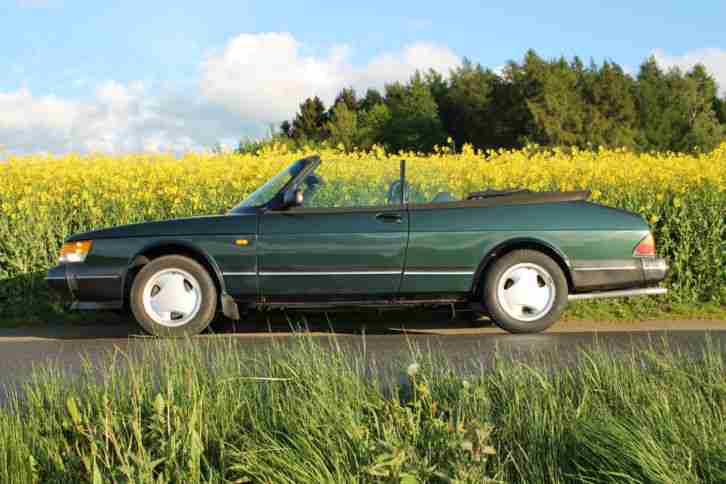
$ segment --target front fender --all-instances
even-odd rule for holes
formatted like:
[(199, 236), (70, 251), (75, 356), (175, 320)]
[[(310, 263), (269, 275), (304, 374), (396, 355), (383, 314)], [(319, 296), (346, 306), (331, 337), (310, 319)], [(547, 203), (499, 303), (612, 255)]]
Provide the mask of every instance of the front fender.
[(124, 285), (129, 281), (126, 281), (130, 269), (146, 263), (150, 260), (157, 257), (168, 254), (179, 254), (188, 256), (197, 261), (210, 271), (213, 278), (217, 282), (220, 295), (226, 294), (226, 290), (225, 283), (222, 271), (216, 261), (208, 252), (198, 245), (188, 240), (174, 238), (172, 239), (162, 239), (149, 242), (144, 245), (132, 255), (128, 262), (126, 271), (124, 275)]

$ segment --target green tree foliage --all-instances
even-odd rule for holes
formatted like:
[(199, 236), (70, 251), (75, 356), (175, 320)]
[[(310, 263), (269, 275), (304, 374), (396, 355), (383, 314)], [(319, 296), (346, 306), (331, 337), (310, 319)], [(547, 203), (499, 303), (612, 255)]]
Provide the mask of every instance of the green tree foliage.
[(626, 147), (632, 148), (636, 147), (638, 132), (636, 102), (634, 94), (635, 82), (631, 77), (625, 74), (621, 67), (614, 63), (606, 62), (599, 69), (594, 64), (587, 70), (579, 70), (581, 94), (585, 105), (584, 124), (579, 145), (587, 144), (595, 146)]
[(723, 128), (719, 124), (713, 101), (716, 95), (716, 84), (702, 66), (697, 66), (690, 72), (684, 75), (678, 68), (664, 73), (658, 66), (654, 58), (650, 58), (641, 65), (637, 85), (641, 140), (639, 144), (643, 149), (650, 150), (690, 151), (699, 149), (705, 151), (712, 149), (721, 139)]
[(353, 88), (344, 88), (337, 96), (335, 100), (331, 109), (331, 113), (340, 103), (344, 103), (348, 109), (352, 112), (358, 111), (358, 102), (356, 93)]
[(478, 147), (512, 146), (511, 134), (508, 132), (505, 111), (497, 96), (503, 87), (501, 77), (479, 65), (474, 65), (466, 58), (462, 65), (451, 72), (448, 84), (435, 76), (433, 82), (436, 92), (441, 93), (437, 96), (443, 124), (448, 127), (448, 134), (456, 141), (457, 147), (468, 141)]
[(680, 144), (675, 146), (676, 151), (688, 151), (696, 149), (708, 151), (716, 147), (721, 140), (724, 133), (724, 127), (720, 124), (718, 114), (714, 109), (713, 99), (717, 99), (717, 85), (713, 77), (708, 74), (704, 66), (699, 64), (686, 74), (683, 81), (685, 85), (682, 89), (685, 95), (682, 100), (682, 111), (685, 115), (685, 119), (680, 124), (684, 134)]
[(330, 120), (326, 124), (326, 130), (329, 134), (329, 138), (333, 145), (337, 146), (342, 144), (346, 150), (350, 150), (359, 144), (358, 113), (353, 109), (349, 108), (345, 101), (341, 101), (336, 103), (330, 116)]
[(369, 109), (361, 111), (359, 115), (359, 120), (358, 124), (359, 128), (358, 146), (364, 149), (369, 149), (375, 144), (382, 144), (385, 131), (391, 119), (391, 113), (387, 105), (382, 102), (372, 105)]
[(282, 122), (280, 126), (280, 130), (281, 134), (285, 136), (290, 137), (292, 136), (292, 124), (288, 121), (286, 120)]
[(528, 140), (543, 145), (566, 146), (578, 145), (581, 141), (585, 125), (586, 107), (578, 87), (579, 78), (578, 73), (581, 69), (576, 63), (568, 64), (564, 58), (554, 62), (546, 62), (530, 50), (515, 75), (515, 80), (531, 116), (531, 121), (525, 134)]
[(436, 144), (441, 144), (445, 141), (446, 135), (439, 117), (437, 104), (428, 85), (420, 74), (416, 74), (408, 84), (396, 83), (387, 85), (385, 101), (390, 111), (390, 117), (382, 134), (382, 140), (386, 146), (395, 151), (403, 149), (409, 149), (424, 152), (430, 152)]
[(726, 98), (722, 99), (718, 98), (714, 98), (714, 110), (716, 113), (720, 123), (723, 125), (726, 125)]
[(381, 93), (375, 89), (368, 89), (363, 99), (359, 103), (359, 108), (363, 111), (370, 111), (374, 107), (379, 104), (383, 104), (385, 100)]
[(324, 105), (320, 98), (316, 96), (315, 97), (306, 99), (300, 106), (299, 111), (292, 124), (292, 137), (299, 141), (306, 141), (319, 142), (324, 140), (328, 135), (325, 129), (325, 125), (327, 121), (327, 113)]
[(579, 58), (545, 60), (530, 49), (520, 63), (511, 61), (498, 73), (467, 60), (446, 75), (433, 70), (416, 74), (406, 83), (387, 84), (384, 93), (369, 88), (361, 99), (353, 88), (345, 88), (339, 93), (328, 112), (318, 97), (306, 99), (294, 120), (282, 124), (280, 137), (290, 139), (297, 144), (328, 141), (335, 145), (342, 143), (348, 150), (353, 146), (366, 148), (380, 143), (390, 150), (409, 149), (428, 152), (437, 144), (443, 144), (447, 136), (453, 137), (455, 148), (469, 142), (478, 148), (517, 148), (533, 142), (543, 146), (620, 147), (643, 150), (708, 151), (726, 138), (726, 100), (718, 97), (716, 83), (701, 65), (685, 72), (675, 69), (663, 71), (652, 57), (643, 63), (635, 78), (612, 61), (585, 66)]
[(369, 149), (375, 144), (382, 144), (386, 127), (390, 120), (391, 114), (383, 96), (377, 89), (368, 89), (365, 95), (358, 103), (358, 130), (357, 146), (364, 149)]

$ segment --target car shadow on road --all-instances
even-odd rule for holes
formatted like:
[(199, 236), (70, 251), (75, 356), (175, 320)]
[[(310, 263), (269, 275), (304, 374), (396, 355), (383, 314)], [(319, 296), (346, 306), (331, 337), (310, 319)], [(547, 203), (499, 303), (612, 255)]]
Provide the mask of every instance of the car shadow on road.
[(268, 334), (283, 335), (304, 332), (319, 334), (380, 335), (399, 335), (403, 333), (414, 334), (435, 334), (445, 331), (462, 331), (493, 326), (490, 320), (484, 318), (473, 321), (470, 313), (457, 312), (452, 314), (451, 310), (412, 310), (388, 310), (384, 311), (366, 310), (330, 311), (324, 312), (272, 311), (258, 312), (241, 321), (217, 320), (211, 327), (212, 332), (220, 334), (233, 334), (256, 335)]
[[(452, 314), (451, 310), (378, 310), (360, 310), (312, 312), (272, 310), (251, 312), (239, 321), (233, 321), (221, 316), (216, 319), (202, 337), (221, 335), (245, 337), (268, 336), (287, 336), (303, 333), (322, 335), (328, 334), (357, 335), (444, 334), (470, 331), (493, 326), (489, 319), (472, 320), (470, 313), (457, 312)], [(67, 319), (44, 322), (35, 321), (31, 324), (0, 328), (0, 339), (110, 339), (134, 337), (148, 337), (134, 320), (116, 313), (88, 312), (81, 319), (75, 314)]]

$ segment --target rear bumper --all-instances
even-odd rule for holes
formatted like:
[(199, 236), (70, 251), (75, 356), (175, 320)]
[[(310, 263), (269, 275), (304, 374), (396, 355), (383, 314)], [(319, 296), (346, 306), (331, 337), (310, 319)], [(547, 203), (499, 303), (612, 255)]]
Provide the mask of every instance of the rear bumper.
[(50, 289), (63, 300), (70, 303), (72, 309), (117, 309), (123, 307), (123, 277), (119, 274), (115, 274), (110, 271), (103, 271), (96, 267), (91, 267), (84, 264), (62, 264), (48, 270), (45, 280)]
[(653, 257), (654, 258), (642, 258), (641, 261), (643, 269), (644, 279), (647, 285), (660, 282), (665, 279), (668, 270), (668, 266), (665, 259)]
[(665, 259), (654, 257), (645, 257), (620, 260), (592, 261), (579, 261), (573, 265), (571, 272), (575, 293), (595, 291), (632, 289), (652, 286), (664, 280), (667, 274), (668, 267)]
[(641, 296), (649, 296), (667, 294), (667, 288), (653, 287), (650, 288), (633, 289), (604, 291), (585, 293), (571, 294), (568, 296), (568, 300), (581, 300), (607, 298)]

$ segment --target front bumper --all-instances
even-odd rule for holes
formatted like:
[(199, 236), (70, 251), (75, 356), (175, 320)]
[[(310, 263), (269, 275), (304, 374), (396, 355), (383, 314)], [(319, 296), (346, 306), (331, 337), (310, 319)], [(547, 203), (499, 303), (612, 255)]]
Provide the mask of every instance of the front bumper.
[(62, 264), (48, 270), (45, 280), (50, 289), (66, 302), (71, 302), (71, 309), (117, 309), (123, 307), (123, 277), (108, 270), (104, 270), (81, 263)]
[(73, 301), (73, 293), (71, 289), (67, 275), (66, 265), (59, 265), (48, 270), (45, 280), (50, 289), (62, 299), (66, 301)]

